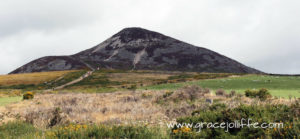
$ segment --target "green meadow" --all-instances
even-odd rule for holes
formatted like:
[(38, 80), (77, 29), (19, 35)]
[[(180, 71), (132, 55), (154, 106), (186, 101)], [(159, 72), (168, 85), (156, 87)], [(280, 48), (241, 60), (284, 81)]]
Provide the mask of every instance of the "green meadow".
[(0, 98), (0, 106), (2, 106), (12, 103), (17, 102), (22, 100), (22, 97), (18, 96), (14, 97), (6, 97)]
[(257, 89), (264, 88), (268, 89), (273, 96), (284, 97), (286, 98), (291, 97), (300, 97), (300, 77), (296, 76), (279, 76), (259, 75), (244, 75), (246, 76), (242, 76), (223, 78), (215, 79), (211, 79), (192, 81), (177, 83), (171, 83), (155, 85), (144, 87), (140, 89), (158, 90), (165, 89), (174, 90), (182, 87), (188, 85), (198, 85), (204, 88), (208, 88), (212, 90), (215, 90), (222, 89), (228, 92), (229, 91), (233, 90), (239, 93), (244, 93), (245, 90), (250, 89)]

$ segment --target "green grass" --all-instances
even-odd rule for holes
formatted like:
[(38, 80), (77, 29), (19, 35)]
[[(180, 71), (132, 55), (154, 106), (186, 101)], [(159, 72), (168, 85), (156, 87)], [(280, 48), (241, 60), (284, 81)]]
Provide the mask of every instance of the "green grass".
[(4, 139), (9, 138), (29, 138), (34, 137), (34, 134), (37, 130), (33, 125), (24, 123), (25, 122), (13, 122), (0, 126), (0, 138)]
[(159, 90), (163, 89), (174, 90), (182, 87), (188, 85), (198, 85), (205, 88), (209, 88), (213, 90), (222, 89), (229, 91), (234, 90), (238, 92), (239, 93), (244, 93), (245, 90), (250, 89), (257, 89), (264, 88), (268, 89), (273, 96), (287, 97), (291, 96), (300, 97), (300, 77), (292, 76), (278, 76), (256, 75), (245, 75), (247, 76), (234, 77), (218, 79), (200, 80), (180, 83), (164, 84), (150, 86), (141, 88), (142, 89)]
[(16, 97), (8, 97), (0, 98), (0, 106), (4, 106), (11, 103), (17, 102), (22, 100), (22, 97), (18, 96)]

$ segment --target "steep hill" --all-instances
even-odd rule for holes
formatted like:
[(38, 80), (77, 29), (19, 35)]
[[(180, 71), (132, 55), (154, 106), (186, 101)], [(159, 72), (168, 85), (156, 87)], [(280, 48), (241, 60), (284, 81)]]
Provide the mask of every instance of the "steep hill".
[(140, 28), (125, 28), (119, 32), (98, 45), (94, 47), (70, 56), (48, 57), (41, 58), (33, 61), (15, 70), (10, 73), (20, 73), (35, 72), (48, 71), (65, 70), (89, 68), (91, 69), (102, 68), (116, 69), (137, 70), (141, 69), (152, 70), (184, 71), (209, 72), (243, 73), (261, 73), (260, 71), (246, 66), (232, 59), (207, 49), (189, 44), (159, 33)]

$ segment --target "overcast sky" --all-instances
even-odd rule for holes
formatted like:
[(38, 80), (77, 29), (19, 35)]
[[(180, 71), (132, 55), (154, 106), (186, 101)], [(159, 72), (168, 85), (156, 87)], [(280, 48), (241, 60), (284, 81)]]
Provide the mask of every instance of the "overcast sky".
[(0, 0), (0, 74), (5, 74), (33, 60), (43, 56), (56, 55), (66, 55), (73, 54), (92, 47), (100, 43), (125, 27), (140, 27), (159, 32), (164, 34), (195, 45), (207, 48), (232, 58), (246, 65), (266, 72), (279, 73), (300, 74), (300, 0), (294, 0), (185, 0), (71, 0)]

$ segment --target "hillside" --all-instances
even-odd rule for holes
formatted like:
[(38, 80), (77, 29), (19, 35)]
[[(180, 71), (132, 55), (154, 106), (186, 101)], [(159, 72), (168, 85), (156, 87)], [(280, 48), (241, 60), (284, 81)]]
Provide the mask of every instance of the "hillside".
[(271, 94), (274, 96), (288, 98), (289, 96), (298, 97), (300, 88), (298, 85), (300, 81), (298, 76), (283, 76), (247, 74), (223, 73), (208, 73), (186, 72), (142, 70), (121, 70), (103, 69), (99, 70), (95, 70), (90, 76), (83, 77), (89, 72), (84, 70), (73, 71), (45, 72), (20, 74), (2, 75), (0, 77), (0, 95), (3, 88), (4, 94), (16, 94), (10, 91), (8, 93), (6, 89), (37, 90), (39, 93), (49, 89), (62, 90), (70, 92), (102, 93), (129, 90), (162, 90), (166, 89), (171, 90), (175, 90), (188, 85), (195, 85), (211, 89), (212, 91), (216, 91), (221, 88), (227, 92), (234, 90), (238, 93), (243, 94), (248, 89), (255, 89), (264, 88), (269, 89)]
[(93, 70), (99, 67), (109, 69), (138, 70), (156, 70), (179, 71), (211, 72), (236, 73), (261, 73), (260, 71), (246, 66), (232, 59), (207, 49), (189, 44), (159, 33), (140, 28), (125, 28), (119, 32), (98, 45), (94, 47), (70, 56), (54, 56), (44, 57), (33, 61), (11, 72), (12, 73), (24, 73), (48, 71), (73, 70), (76, 69), (91, 69)]

